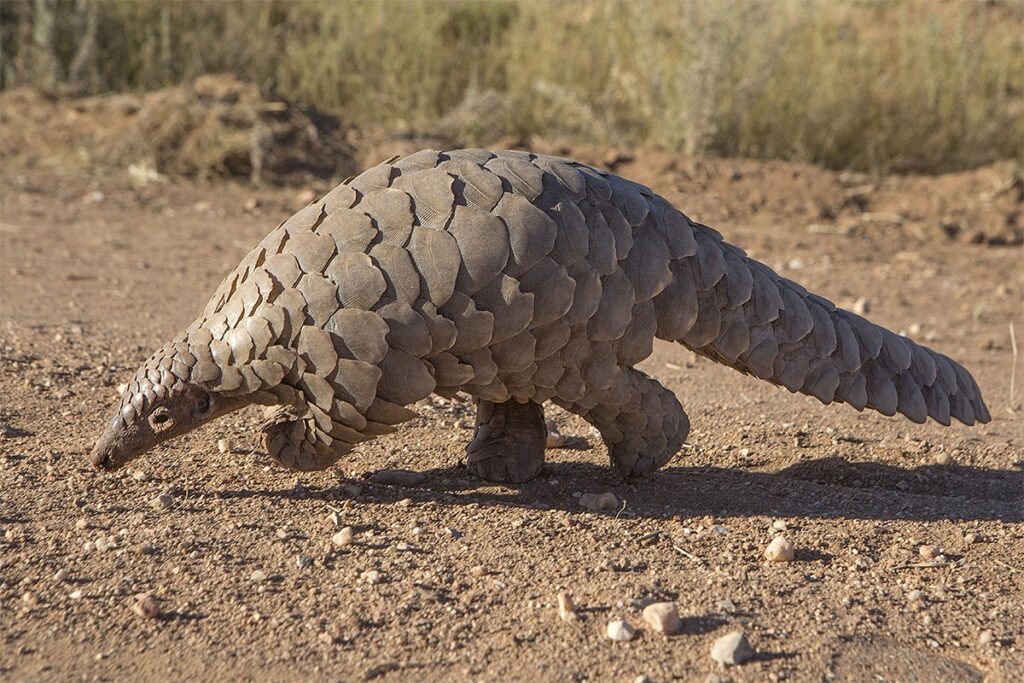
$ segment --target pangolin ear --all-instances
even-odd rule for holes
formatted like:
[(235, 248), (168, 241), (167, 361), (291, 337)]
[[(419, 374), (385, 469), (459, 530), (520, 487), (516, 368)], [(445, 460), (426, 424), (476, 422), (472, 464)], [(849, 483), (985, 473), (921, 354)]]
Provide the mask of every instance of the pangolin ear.
[(202, 419), (208, 417), (214, 413), (214, 398), (211, 393), (201, 388), (196, 387), (189, 392), (192, 406), (192, 415), (197, 418)]

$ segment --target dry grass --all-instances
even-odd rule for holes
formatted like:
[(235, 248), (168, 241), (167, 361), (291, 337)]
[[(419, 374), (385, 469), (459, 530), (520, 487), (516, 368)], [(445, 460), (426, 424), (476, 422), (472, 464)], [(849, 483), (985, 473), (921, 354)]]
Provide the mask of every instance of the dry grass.
[[(835, 168), (938, 172), (1024, 155), (1024, 4), (1008, 2), (902, 2), (874, 4), (843, 1), (539, 2), (534, 0), (475, 2), (233, 2), (3, 2), (3, 86), (56, 79), (52, 87), (91, 92), (151, 89), (188, 80), (204, 73), (228, 71), (290, 99), (334, 113), (360, 125), (424, 131), (440, 129), (467, 142), (491, 142), (505, 135), (529, 135), (620, 145), (644, 144), (705, 154), (805, 160)], [(46, 31), (36, 31), (40, 7), (51, 7), (54, 27), (47, 66)], [(95, 20), (95, 40), (88, 39), (90, 16)]]

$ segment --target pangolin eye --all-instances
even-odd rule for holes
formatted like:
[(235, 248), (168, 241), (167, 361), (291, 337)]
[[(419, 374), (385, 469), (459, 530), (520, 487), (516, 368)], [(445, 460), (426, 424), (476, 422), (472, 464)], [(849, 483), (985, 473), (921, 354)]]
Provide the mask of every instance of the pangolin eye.
[(168, 415), (164, 414), (158, 414), (153, 416), (153, 422), (157, 424), (162, 424), (166, 422), (170, 419)]

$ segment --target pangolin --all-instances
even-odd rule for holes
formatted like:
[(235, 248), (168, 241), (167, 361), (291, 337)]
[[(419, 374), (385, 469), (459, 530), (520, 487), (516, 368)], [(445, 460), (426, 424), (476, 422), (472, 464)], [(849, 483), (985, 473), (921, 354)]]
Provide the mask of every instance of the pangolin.
[(374, 167), (302, 209), (266, 236), (225, 279), (197, 320), (145, 360), (123, 392), (119, 406), (91, 454), (94, 465), (113, 470), (161, 442), (252, 403), (268, 406), (263, 441), (270, 456), (283, 467), (299, 470), (325, 469), (361, 442), (386, 433), (417, 414), (407, 407), (432, 394), (469, 394), (477, 405), (476, 429), (466, 460), (473, 473), (491, 481), (526, 482), (542, 469), (546, 431), (542, 406), (547, 400), (584, 418), (600, 432), (615, 470), (623, 476), (648, 474), (669, 461), (687, 437), (690, 423), (674, 393), (633, 367), (651, 353), (654, 338), (678, 342), (699, 354), (797, 393), (924, 422), (929, 417), (947, 426), (952, 416), (967, 425), (991, 419), (971, 374), (949, 358), (880, 327), (783, 278), (708, 227), (692, 221), (649, 188), (587, 165), (542, 154), (467, 149), (443, 152), (427, 150)]

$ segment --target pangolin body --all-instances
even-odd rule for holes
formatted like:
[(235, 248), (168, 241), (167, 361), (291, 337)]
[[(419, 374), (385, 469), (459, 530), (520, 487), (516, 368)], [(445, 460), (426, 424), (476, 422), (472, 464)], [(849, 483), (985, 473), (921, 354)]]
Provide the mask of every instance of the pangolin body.
[[(615, 467), (624, 475), (649, 473), (669, 460), (683, 443), (690, 425), (675, 395), (632, 366), (651, 354), (654, 338), (673, 341), (737, 370), (819, 399), (945, 424), (953, 417), (967, 424), (990, 419), (978, 388), (966, 370), (948, 358), (841, 309), (751, 259), (712, 229), (692, 221), (648, 188), (587, 165), (539, 154), (470, 149), (442, 152), (428, 150), (368, 170), (292, 216), (258, 244), (218, 288), (200, 318), (147, 360), (125, 391), (109, 433), (146, 417), (159, 403), (187, 390), (207, 392), (230, 409), (253, 402), (276, 407), (265, 428), (267, 452), (283, 466), (303, 470), (326, 468), (356, 445), (416, 415), (407, 406), (433, 393), (465, 392), (479, 401), (478, 438), (507, 439), (534, 431), (541, 411), (516, 408), (550, 401), (585, 418), (601, 432)], [(540, 468), (534, 465), (496, 478), (527, 479)]]

